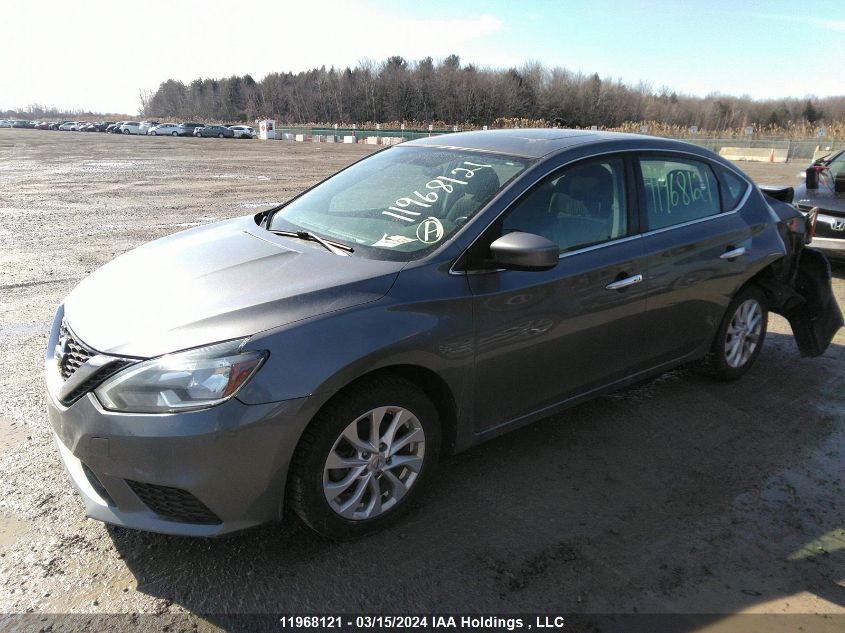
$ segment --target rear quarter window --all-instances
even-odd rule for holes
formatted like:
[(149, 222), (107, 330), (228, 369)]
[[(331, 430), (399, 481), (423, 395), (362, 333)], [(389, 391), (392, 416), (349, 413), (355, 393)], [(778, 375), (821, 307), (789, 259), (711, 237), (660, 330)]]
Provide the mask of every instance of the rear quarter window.
[(745, 180), (733, 172), (723, 167), (717, 167), (716, 170), (718, 174), (721, 185), (722, 197), (722, 211), (729, 211), (736, 208), (748, 190), (750, 186)]

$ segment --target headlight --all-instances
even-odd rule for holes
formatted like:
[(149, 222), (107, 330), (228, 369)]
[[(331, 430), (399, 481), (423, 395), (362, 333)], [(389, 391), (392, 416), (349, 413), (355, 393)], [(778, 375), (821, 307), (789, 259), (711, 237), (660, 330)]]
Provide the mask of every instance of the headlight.
[(148, 413), (166, 413), (211, 407), (231, 398), (251, 377), (259, 368), (269, 354), (265, 351), (239, 352), (244, 339), (162, 356), (133, 365), (111, 377), (95, 390), (95, 395), (105, 409), (123, 412)]

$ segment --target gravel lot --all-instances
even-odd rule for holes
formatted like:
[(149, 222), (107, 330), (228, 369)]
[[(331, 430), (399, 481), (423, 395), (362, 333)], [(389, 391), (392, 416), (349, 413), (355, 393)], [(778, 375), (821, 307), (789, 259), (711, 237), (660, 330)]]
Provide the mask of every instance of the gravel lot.
[[(343, 545), (325, 541), (294, 521), (215, 540), (195, 540), (134, 532), (89, 521), (59, 462), (47, 424), (41, 374), (43, 351), (55, 306), (88, 273), (131, 247), (186, 227), (249, 213), (285, 200), (304, 187), (373, 150), (363, 146), (201, 139), (180, 139), (2, 129), (0, 137), (0, 495), (0, 613), (108, 613), (157, 614), (159, 626), (171, 621), (190, 630), (216, 630), (225, 620), (207, 613), (344, 612), (778, 613), (845, 613), (845, 329), (823, 358), (801, 359), (784, 320), (772, 317), (768, 341), (753, 372), (739, 383), (718, 384), (687, 370), (674, 371), (644, 385), (599, 399), (443, 461), (428, 501), (407, 522), (378, 536)], [(748, 172), (760, 182), (795, 182), (800, 165), (749, 164)], [(845, 306), (845, 267), (834, 268), (837, 298)], [(24, 622), (7, 616), (5, 629)]]

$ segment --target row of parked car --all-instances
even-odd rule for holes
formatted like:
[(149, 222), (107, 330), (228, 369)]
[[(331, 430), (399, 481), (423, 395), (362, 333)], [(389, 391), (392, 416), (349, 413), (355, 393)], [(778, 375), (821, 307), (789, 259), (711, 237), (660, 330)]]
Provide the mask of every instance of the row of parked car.
[(0, 128), (7, 127), (67, 131), (99, 132), (141, 135), (196, 136), (200, 137), (243, 138), (251, 139), (256, 137), (256, 130), (249, 126), (237, 124), (228, 125), (224, 124), (211, 124), (190, 122), (178, 123), (163, 123), (156, 121), (126, 121), (120, 122), (102, 121), (98, 122), (76, 121), (52, 121), (0, 120)]

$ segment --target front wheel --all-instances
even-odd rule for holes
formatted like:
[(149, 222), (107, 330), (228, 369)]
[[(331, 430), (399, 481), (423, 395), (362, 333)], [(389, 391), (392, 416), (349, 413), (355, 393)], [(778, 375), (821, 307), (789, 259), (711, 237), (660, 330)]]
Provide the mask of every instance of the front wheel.
[(171, 135), (175, 137), (176, 136), (178, 136), (178, 133), (174, 131), (174, 132), (171, 133)]
[(156, 136), (158, 132), (152, 131), (148, 133), (151, 135)]
[(223, 133), (219, 133), (218, 136), (218, 138), (224, 138), (224, 134)]
[(746, 373), (755, 362), (762, 348), (767, 330), (768, 311), (765, 296), (761, 290), (754, 286), (747, 286), (739, 291), (730, 304), (720, 325), (707, 360), (710, 373), (717, 379), (727, 381), (736, 380)]
[(436, 408), (425, 394), (411, 382), (395, 376), (384, 376), (365, 380), (338, 395), (320, 410), (303, 434), (292, 461), (288, 487), (288, 501), (305, 523), (322, 535), (336, 539), (354, 538), (383, 529), (409, 511), (431, 478), (440, 450), (440, 423)]

